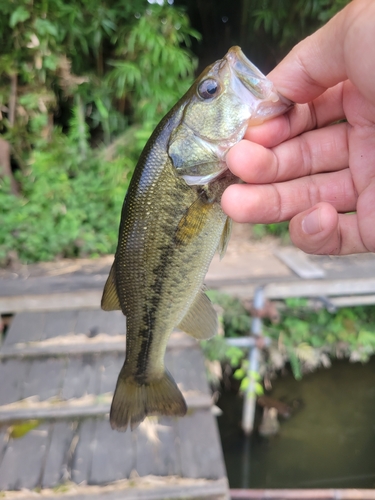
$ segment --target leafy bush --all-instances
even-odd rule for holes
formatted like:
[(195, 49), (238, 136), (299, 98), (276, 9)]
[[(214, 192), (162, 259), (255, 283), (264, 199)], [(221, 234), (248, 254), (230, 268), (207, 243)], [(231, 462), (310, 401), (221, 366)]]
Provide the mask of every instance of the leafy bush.
[[(348, 358), (352, 361), (366, 362), (375, 352), (375, 306), (361, 306), (339, 309), (334, 313), (330, 313), (324, 308), (317, 310), (308, 307), (306, 299), (286, 299), (285, 307), (280, 310), (282, 320), (277, 324), (272, 324), (268, 321), (265, 322), (264, 334), (268, 336), (276, 342), (278, 350), (282, 353), (284, 361), (290, 361), (294, 376), (299, 379), (304, 371), (310, 371), (320, 366), (326, 366), (330, 364), (329, 358)], [(270, 358), (270, 368), (275, 369)]]
[(251, 3), (251, 9), (249, 0), (245, 0), (244, 5), (248, 7), (243, 10), (249, 24), (253, 25), (253, 30), (248, 30), (248, 37), (258, 37), (261, 29), (267, 36), (267, 43), (276, 55), (276, 59), (279, 59), (298, 42), (318, 29), (340, 10), (348, 4), (350, 0), (299, 0), (295, 1), (285, 0), (253, 0)]
[(207, 294), (213, 303), (218, 305), (222, 308), (221, 319), (226, 337), (229, 337), (245, 335), (249, 333), (251, 325), (251, 319), (245, 308), (239, 300), (232, 296), (215, 290), (209, 290)]
[(290, 243), (289, 232), (289, 222), (285, 221), (284, 222), (267, 224), (254, 224), (252, 228), (252, 232), (255, 238), (260, 239), (267, 235), (271, 235), (274, 236), (279, 237), (281, 241), (286, 243)]
[(158, 121), (191, 84), (197, 61), (188, 49), (191, 37), (198, 37), (183, 10), (169, 5), (151, 5), (145, 0), (118, 0), (107, 5), (98, 0), (49, 0), (38, 2), (3, 0), (0, 24), (0, 130), (11, 147), (13, 165), (18, 183), (18, 194), (11, 193), (10, 174), (0, 176), (0, 265), (6, 263), (9, 252), (16, 251), (21, 261), (28, 262), (71, 256), (95, 255), (114, 251), (122, 201), (134, 166), (145, 142)]
[[(280, 321), (276, 324), (267, 319), (264, 320), (263, 335), (271, 339), (271, 344), (263, 349), (263, 355), (261, 373), (268, 376), (284, 367), (286, 363), (290, 363), (294, 376), (299, 379), (304, 372), (312, 371), (321, 366), (329, 366), (331, 358), (348, 358), (352, 361), (366, 362), (375, 352), (375, 306), (365, 306), (339, 309), (336, 313), (330, 313), (325, 308), (313, 309), (306, 299), (292, 298), (279, 305)], [(250, 315), (238, 299), (217, 291), (210, 291), (209, 295), (212, 301), (222, 308), (221, 319), (223, 324), (225, 337), (249, 335), (251, 319)], [(205, 354), (210, 359), (218, 359), (223, 363), (227, 363), (235, 370), (235, 377), (242, 380), (246, 376), (247, 370), (244, 350), (228, 346), (225, 342), (225, 338), (221, 337), (207, 341), (203, 345)], [(244, 389), (249, 381), (245, 380), (242, 385)]]
[(0, 211), (2, 215), (2, 223), (0, 227), (0, 262), (6, 263), (7, 253), (12, 248), (23, 261), (50, 260), (57, 256), (66, 257), (107, 253), (115, 248), (117, 237), (119, 217), (125, 189), (133, 166), (129, 156), (121, 157), (117, 155), (113, 159), (105, 160), (98, 152), (87, 147), (85, 153), (79, 153), (79, 145), (72, 134), (74, 127), (67, 136), (56, 128), (47, 147), (36, 150), (30, 157), (28, 167), (22, 175), (22, 196), (17, 197), (10, 193), (8, 180), (0, 183)]

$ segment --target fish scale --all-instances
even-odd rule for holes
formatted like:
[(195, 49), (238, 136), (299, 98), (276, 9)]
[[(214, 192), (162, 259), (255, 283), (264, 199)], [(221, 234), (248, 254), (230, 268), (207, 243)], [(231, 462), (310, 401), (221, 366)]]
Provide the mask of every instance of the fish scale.
[(169, 336), (176, 326), (198, 339), (208, 339), (216, 333), (218, 324), (216, 314), (202, 287), (205, 274), (216, 250), (224, 251), (229, 237), (231, 223), (220, 207), (221, 196), (226, 187), (239, 180), (226, 168), (225, 157), (228, 150), (243, 137), (247, 126), (286, 111), (291, 103), (278, 95), (270, 82), (247, 60), (238, 47), (233, 47), (223, 59), (208, 67), (198, 78), (189, 90), (158, 125), (144, 149), (135, 170), (123, 205), (117, 249), (114, 262), (103, 293), (102, 308), (106, 310), (121, 309), (127, 318), (126, 358), (119, 375), (111, 409), (110, 419), (112, 427), (119, 430), (136, 427), (147, 415), (183, 415), (188, 411), (182, 394), (164, 365), (164, 357)]

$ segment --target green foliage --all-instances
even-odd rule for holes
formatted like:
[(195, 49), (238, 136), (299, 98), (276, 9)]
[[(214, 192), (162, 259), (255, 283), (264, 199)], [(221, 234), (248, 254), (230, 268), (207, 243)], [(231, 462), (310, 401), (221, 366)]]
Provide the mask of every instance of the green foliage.
[[(341, 358), (346, 357), (353, 361), (366, 362), (375, 352), (375, 306), (365, 306), (340, 309), (333, 314), (323, 308), (313, 309), (306, 299), (296, 298), (289, 298), (280, 307), (280, 320), (277, 324), (271, 323), (269, 319), (264, 320), (263, 334), (271, 339), (271, 345), (264, 349), (263, 364), (262, 372), (273, 372), (279, 370), (289, 361), (294, 375), (297, 379), (302, 377), (303, 373), (314, 370), (320, 366), (329, 366), (331, 358)], [(211, 300), (223, 309), (222, 315), (225, 337), (236, 335), (249, 335), (251, 317), (239, 300), (217, 291), (209, 292)], [(218, 337), (205, 342), (204, 349), (206, 356), (211, 360), (217, 359), (224, 363), (229, 363), (231, 367), (235, 369), (234, 377), (239, 380), (245, 380), (242, 384), (243, 389), (249, 382), (247, 375), (247, 361), (245, 357), (245, 351), (238, 348), (229, 347), (225, 342), (225, 338)], [(255, 377), (253, 382), (260, 382)]]
[(246, 310), (239, 300), (227, 294), (213, 290), (209, 290), (207, 294), (213, 303), (218, 304), (223, 310), (222, 317), (225, 334), (226, 337), (231, 337), (241, 335), (248, 335), (251, 327), (251, 318)]
[(9, 184), (4, 181), (0, 182), (0, 211), (2, 215), (2, 223), (0, 227), (0, 262), (6, 263), (7, 252), (11, 249), (24, 261), (49, 260), (55, 257), (75, 257), (81, 255), (96, 255), (106, 253), (115, 248), (117, 238), (119, 217), (124, 194), (133, 166), (131, 159), (118, 154), (107, 160), (96, 151), (90, 149), (84, 136), (77, 132), (78, 125), (75, 114), (71, 122), (70, 132), (67, 136), (56, 128), (48, 146), (34, 151), (30, 157), (28, 168), (22, 175), (23, 197), (16, 197), (9, 192)]
[[(0, 228), (0, 263), (4, 264), (10, 251), (16, 250), (20, 259), (25, 262), (50, 259), (60, 256), (95, 255), (114, 251), (121, 205), (131, 174), (141, 150), (157, 122), (191, 84), (197, 61), (189, 50), (190, 38), (200, 36), (190, 27), (188, 18), (182, 9), (169, 5), (151, 5), (145, 0), (126, 1), (119, 0), (106, 4), (98, 0), (48, 0), (32, 2), (20, 0), (15, 7), (13, 0), (0, 0), (2, 15), (0, 19), (0, 131), (11, 146), (12, 158), (18, 170), (19, 197), (11, 194), (9, 179), (0, 177), (0, 205), (2, 216)], [(121, 137), (125, 138), (126, 149), (121, 146)]]
[(257, 224), (253, 225), (252, 230), (253, 234), (256, 238), (260, 239), (268, 235), (276, 236), (286, 243), (290, 241), (289, 236), (289, 222), (279, 222), (281, 223), (263, 224)]
[(254, 0), (252, 3), (252, 8), (248, 10), (248, 20), (253, 26), (255, 34), (261, 29), (267, 34), (268, 39), (268, 43), (276, 43), (283, 53), (301, 40), (316, 30), (346, 5), (351, 0), (299, 0), (295, 1), (285, 0)]
[(222, 363), (228, 363), (231, 367), (235, 368), (239, 366), (241, 362), (244, 357), (244, 353), (243, 349), (236, 347), (232, 346), (228, 346), (226, 342), (224, 337), (220, 336), (216, 336), (209, 340), (201, 341), (201, 346), (204, 352), (206, 358), (210, 361), (219, 361)]
[(120, 98), (132, 93), (132, 98), (139, 104), (134, 111), (135, 115), (139, 120), (148, 122), (164, 115), (168, 110), (183, 94), (187, 90), (186, 81), (191, 81), (193, 68), (191, 55), (186, 51), (181, 51), (180, 44), (190, 46), (190, 37), (199, 38), (198, 33), (190, 28), (188, 18), (180, 14), (177, 18), (175, 9), (165, 9), (157, 15), (151, 10), (146, 12), (130, 32), (121, 29), (115, 38), (120, 48), (115, 52), (121, 59), (109, 62), (115, 67), (108, 74), (108, 82), (113, 85), (116, 90), (116, 95)]
[(244, 392), (249, 389), (250, 383), (253, 386), (255, 394), (259, 396), (260, 395), (264, 394), (264, 390), (261, 382), (262, 380), (261, 375), (253, 370), (249, 372), (248, 367), (248, 361), (244, 360), (241, 365), (241, 367), (236, 370), (233, 375), (234, 378), (241, 381), (240, 387), (240, 391)]
[(343, 308), (332, 314), (325, 309), (314, 310), (306, 305), (306, 299), (287, 299), (285, 303), (285, 307), (281, 309), (281, 321), (275, 325), (266, 320), (264, 333), (276, 342), (279, 348), (290, 362), (296, 378), (301, 378), (303, 371), (308, 371), (328, 362), (328, 357), (347, 357), (351, 360), (365, 362), (375, 353), (375, 306), (366, 306), (347, 308)]

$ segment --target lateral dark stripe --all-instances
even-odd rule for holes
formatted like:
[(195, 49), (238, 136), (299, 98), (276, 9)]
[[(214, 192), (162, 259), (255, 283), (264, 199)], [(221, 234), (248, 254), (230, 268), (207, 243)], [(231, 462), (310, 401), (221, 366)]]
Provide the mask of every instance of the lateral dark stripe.
[[(157, 248), (157, 251), (160, 256), (159, 263), (152, 271), (155, 278), (153, 285), (151, 285), (152, 292), (152, 297), (144, 307), (143, 322), (144, 328), (139, 331), (139, 335), (142, 340), (139, 352), (137, 356), (136, 371), (134, 377), (137, 383), (144, 384), (146, 380), (146, 374), (149, 361), (150, 352), (154, 338), (154, 331), (158, 312), (163, 290), (165, 279), (169, 270), (169, 263), (172, 259), (174, 253), (176, 249), (176, 245), (174, 239), (167, 231), (170, 226), (167, 223), (164, 231), (166, 239), (171, 239), (170, 243)], [(171, 218), (175, 217), (173, 203), (168, 214)]]

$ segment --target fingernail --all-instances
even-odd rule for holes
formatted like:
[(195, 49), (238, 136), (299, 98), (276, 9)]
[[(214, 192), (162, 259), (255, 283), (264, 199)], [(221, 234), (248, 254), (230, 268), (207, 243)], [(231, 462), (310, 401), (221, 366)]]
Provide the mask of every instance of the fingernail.
[(302, 224), (302, 228), (305, 233), (311, 235), (316, 234), (321, 231), (319, 212), (319, 211), (320, 210), (316, 209), (311, 212), (303, 219)]

